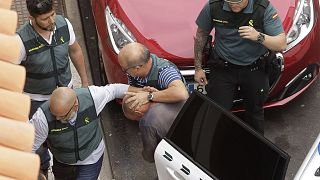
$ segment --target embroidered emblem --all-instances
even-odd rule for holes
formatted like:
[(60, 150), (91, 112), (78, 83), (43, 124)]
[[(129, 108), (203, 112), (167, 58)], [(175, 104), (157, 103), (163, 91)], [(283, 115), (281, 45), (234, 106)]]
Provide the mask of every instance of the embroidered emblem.
[(30, 52), (38, 50), (45, 46), (44, 44), (40, 44), (39, 46), (29, 49), (28, 51), (30, 54)]
[(229, 22), (224, 20), (214, 19), (213, 20), (213, 21), (219, 23), (228, 24)]
[(58, 132), (68, 129), (68, 127), (63, 127), (65, 128), (53, 129), (52, 128), (51, 132)]
[(253, 20), (249, 20), (249, 26), (253, 27), (254, 25), (253, 24)]
[(85, 123), (86, 124), (90, 123), (90, 119), (91, 118), (87, 117), (84, 119)]
[(64, 43), (64, 39), (62, 35), (60, 38), (60, 40), (63, 44)]
[(274, 19), (278, 17), (278, 13), (276, 12), (272, 17), (272, 19)]

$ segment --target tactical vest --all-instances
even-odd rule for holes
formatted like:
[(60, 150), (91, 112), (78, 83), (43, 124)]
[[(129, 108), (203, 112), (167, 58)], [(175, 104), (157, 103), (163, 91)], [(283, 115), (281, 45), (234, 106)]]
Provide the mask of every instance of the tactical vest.
[[(180, 73), (179, 69), (176, 66), (176, 65), (166, 59), (160, 58), (153, 54), (151, 54), (151, 58), (153, 62), (151, 70), (149, 73), (147, 81), (146, 86), (150, 86), (155, 88), (159, 90), (163, 90), (165, 88), (161, 88), (158, 82), (159, 74), (159, 70), (164, 67), (169, 66), (171, 66), (175, 68), (179, 73), (181, 77), (184, 84), (186, 85), (186, 82), (184, 78)], [(138, 87), (138, 83), (137, 80), (133, 79), (132, 81), (132, 85)]]
[(37, 33), (29, 22), (25, 23), (17, 32), (21, 38), (23, 43), (25, 47), (27, 57), (25, 61), (22, 61), (21, 65), (25, 66), (26, 70), (26, 81), (24, 91), (29, 93), (46, 95), (51, 94), (53, 90), (57, 87), (66, 87), (70, 83), (72, 75), (71, 76), (69, 57), (68, 53), (69, 47), (70, 36), (66, 20), (61, 16), (56, 15), (56, 29), (52, 37), (52, 43), (50, 44), (47, 43), (44, 38)]
[(235, 13), (231, 11), (227, 11), (223, 10), (224, 0), (211, 0), (209, 1), (210, 5), (211, 17), (213, 21), (213, 25), (216, 27), (219, 27), (231, 29), (237, 29), (241, 26), (250, 26), (254, 27), (257, 31), (263, 32), (263, 21), (265, 10), (269, 4), (269, 0), (254, 0), (253, 7), (253, 12), (251, 13)]
[(60, 162), (68, 164), (73, 164), (80, 160), (82, 161), (86, 159), (99, 145), (102, 139), (103, 134), (100, 125), (100, 117), (97, 116), (96, 111), (93, 100), (88, 88), (81, 88), (75, 90), (79, 102), (77, 116), (74, 127), (68, 123), (62, 123), (55, 118), (51, 113), (49, 109), (49, 101), (48, 101), (40, 106), (45, 115), (47, 119), (48, 125), (48, 136), (47, 140), (48, 146), (50, 150), (53, 154), (56, 159)]

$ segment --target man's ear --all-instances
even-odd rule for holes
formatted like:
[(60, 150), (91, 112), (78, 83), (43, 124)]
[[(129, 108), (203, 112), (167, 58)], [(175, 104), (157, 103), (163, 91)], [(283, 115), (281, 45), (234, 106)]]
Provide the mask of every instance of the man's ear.
[(137, 110), (133, 111), (137, 114), (136, 115), (142, 118), (144, 114), (144, 113), (141, 112)]
[(33, 16), (29, 15), (29, 19), (32, 21), (35, 21), (35, 18)]

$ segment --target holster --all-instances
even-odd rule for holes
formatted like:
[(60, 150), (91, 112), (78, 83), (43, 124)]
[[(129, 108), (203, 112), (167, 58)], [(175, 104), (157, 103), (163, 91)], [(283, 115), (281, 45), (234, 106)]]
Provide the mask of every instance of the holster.
[(202, 56), (202, 61), (203, 59), (202, 65), (203, 63), (206, 67), (213, 68), (225, 68), (225, 61), (220, 58), (217, 54), (212, 46), (212, 35), (208, 35), (208, 37), (205, 45), (203, 49)]
[(277, 72), (281, 69), (281, 65), (276, 56), (276, 53), (273, 51), (269, 50), (268, 52), (259, 58), (258, 62), (259, 68), (265, 71), (269, 75)]
[(213, 49), (212, 46), (212, 35), (208, 35), (205, 46), (204, 47), (202, 53), (202, 62), (203, 60), (202, 64), (206, 66), (208, 61), (209, 61), (210, 57), (211, 54)]
[(225, 61), (219, 57), (215, 50), (213, 48), (211, 52), (211, 53), (207, 61), (207, 63), (206, 63), (209, 68), (217, 68), (221, 69), (226, 67), (226, 61)]
[[(281, 70), (281, 64), (277, 58), (276, 56), (276, 52), (269, 50), (268, 51), (268, 52), (263, 55), (256, 61), (250, 65), (244, 66), (242, 67), (247, 68), (248, 68), (252, 71), (258, 70), (263, 71), (271, 76), (278, 74)], [(233, 65), (224, 60), (220, 58), (212, 46), (212, 37), (213, 36), (209, 35), (202, 53), (203, 55), (203, 64), (210, 68), (224, 68), (233, 66), (233, 67), (238, 65)]]

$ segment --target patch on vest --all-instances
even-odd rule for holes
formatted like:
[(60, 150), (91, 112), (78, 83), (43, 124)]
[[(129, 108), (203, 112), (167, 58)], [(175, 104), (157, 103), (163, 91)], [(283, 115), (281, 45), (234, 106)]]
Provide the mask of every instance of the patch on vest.
[(213, 21), (219, 23), (228, 24), (229, 22), (224, 20), (214, 19), (213, 20)]
[(29, 53), (33, 51), (38, 50), (45, 46), (45, 45), (41, 43), (39, 46), (32, 48), (28, 50)]
[(250, 25), (248, 26), (254, 27), (253, 20), (251, 20), (253, 19), (249, 20), (248, 24)]
[(84, 120), (85, 124), (91, 123), (90, 122), (90, 118), (88, 117), (87, 116)]
[(63, 36), (61, 36), (60, 39), (61, 43), (64, 43), (65, 42)]
[(52, 128), (51, 132), (58, 132), (68, 129), (68, 127), (63, 127), (65, 128), (53, 129)]
[(275, 13), (272, 17), (272, 19), (274, 19), (278, 17), (278, 13)]

